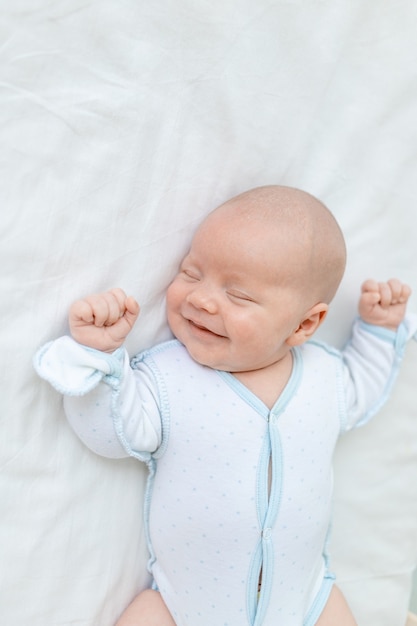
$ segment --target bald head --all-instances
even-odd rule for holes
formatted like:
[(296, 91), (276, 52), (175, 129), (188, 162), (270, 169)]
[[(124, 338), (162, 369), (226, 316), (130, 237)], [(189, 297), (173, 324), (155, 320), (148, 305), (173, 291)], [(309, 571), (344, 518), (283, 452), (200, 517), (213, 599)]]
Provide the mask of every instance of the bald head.
[(269, 250), (271, 264), (285, 262), (285, 269), (288, 275), (288, 281), (292, 281), (305, 291), (306, 298), (309, 294), (312, 300), (329, 303), (334, 296), (342, 278), (346, 262), (346, 248), (342, 232), (333, 215), (317, 198), (301, 190), (285, 186), (271, 185), (249, 190), (231, 199), (211, 213), (208, 219), (226, 219), (230, 229), (242, 228), (246, 230), (249, 248), (255, 244)]

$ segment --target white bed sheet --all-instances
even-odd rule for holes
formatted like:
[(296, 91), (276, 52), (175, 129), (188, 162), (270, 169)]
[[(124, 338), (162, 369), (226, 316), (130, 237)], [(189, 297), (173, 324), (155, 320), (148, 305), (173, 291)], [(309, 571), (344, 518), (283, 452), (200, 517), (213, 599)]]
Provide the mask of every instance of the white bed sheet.
[[(81, 0), (4, 0), (0, 5), (1, 310), (2, 379), (0, 458), (0, 622), (9, 626), (110, 626), (135, 593), (148, 582), (141, 510), (145, 471), (135, 460), (111, 461), (95, 457), (72, 435), (63, 415), (61, 398), (35, 375), (30, 361), (38, 345), (66, 331), (66, 311), (73, 298), (117, 285), (137, 295), (142, 305), (142, 317), (127, 343), (131, 354), (169, 336), (164, 313), (163, 293), (200, 219), (212, 208), (238, 191), (271, 182), (300, 186), (324, 199), (345, 230), (349, 251), (348, 269), (322, 337), (341, 346), (354, 316), (359, 284), (368, 275), (383, 279), (396, 274), (417, 288), (417, 157), (417, 6), (414, 0), (223, 0), (95, 1)], [(332, 547), (334, 569), (361, 626), (404, 626), (411, 576), (417, 560), (417, 419), (415, 369), (417, 346), (410, 344), (394, 396), (372, 424), (347, 436), (338, 447), (335, 464), (335, 514)]]

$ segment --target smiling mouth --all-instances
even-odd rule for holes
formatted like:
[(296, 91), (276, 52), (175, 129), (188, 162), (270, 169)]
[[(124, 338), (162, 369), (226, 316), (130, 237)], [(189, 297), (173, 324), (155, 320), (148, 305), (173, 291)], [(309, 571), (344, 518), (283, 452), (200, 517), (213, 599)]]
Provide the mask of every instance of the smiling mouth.
[(217, 333), (200, 324), (196, 322), (191, 319), (188, 319), (189, 324), (194, 328), (202, 332), (216, 337), (225, 338), (225, 336)]

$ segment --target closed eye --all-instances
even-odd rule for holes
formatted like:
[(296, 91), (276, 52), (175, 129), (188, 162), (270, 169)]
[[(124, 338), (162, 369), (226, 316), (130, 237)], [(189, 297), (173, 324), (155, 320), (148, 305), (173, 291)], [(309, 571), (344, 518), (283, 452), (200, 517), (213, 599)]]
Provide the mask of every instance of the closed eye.
[(184, 267), (181, 271), (182, 276), (186, 279), (190, 281), (198, 281), (200, 280), (200, 276), (194, 271), (190, 270)]
[(228, 291), (228, 296), (233, 300), (235, 300), (245, 302), (255, 302), (255, 301), (252, 297), (245, 293), (244, 292)]

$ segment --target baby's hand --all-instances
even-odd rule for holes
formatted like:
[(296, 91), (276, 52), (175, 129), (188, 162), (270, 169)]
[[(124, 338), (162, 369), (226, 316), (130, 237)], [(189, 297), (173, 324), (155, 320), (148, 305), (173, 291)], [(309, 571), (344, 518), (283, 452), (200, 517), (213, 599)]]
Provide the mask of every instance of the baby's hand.
[(359, 313), (362, 319), (368, 323), (381, 326), (395, 331), (404, 318), (407, 302), (411, 293), (410, 287), (397, 279), (391, 279), (386, 282), (379, 283), (371, 279), (364, 282), (359, 303)]
[(112, 352), (122, 345), (126, 337), (132, 328), (139, 314), (139, 305), (133, 297), (127, 297), (122, 289), (117, 288), (103, 293), (92, 295), (84, 299), (74, 302), (70, 308), (69, 315), (69, 324), (72, 337), (79, 343), (105, 352)]

